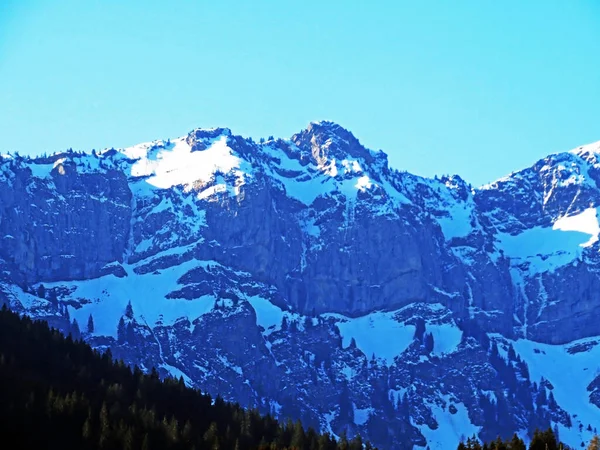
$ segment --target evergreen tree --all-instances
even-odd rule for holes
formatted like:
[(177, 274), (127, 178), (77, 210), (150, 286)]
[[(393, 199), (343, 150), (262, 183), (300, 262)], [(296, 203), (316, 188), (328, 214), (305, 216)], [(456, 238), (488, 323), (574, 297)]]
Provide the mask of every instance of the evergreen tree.
[(411, 420), (410, 419), (410, 401), (407, 392), (404, 392), (404, 393), (400, 402), (399, 409), (400, 417), (407, 421)]
[(481, 450), (481, 445), (476, 435), (471, 436), (467, 439), (465, 447), (470, 450)]
[(94, 323), (92, 315), (90, 314), (88, 319), (87, 326), (87, 333), (89, 334), (93, 334), (94, 332)]
[(542, 432), (536, 429), (535, 431), (528, 450), (558, 450), (558, 444), (551, 428), (546, 431)]
[(349, 446), (349, 450), (363, 450), (363, 444), (362, 439), (360, 435), (358, 435), (350, 442)]
[(134, 326), (133, 326), (132, 322), (129, 322), (126, 326), (126, 341), (131, 344), (132, 343), (134, 342), (135, 336)]
[(548, 406), (550, 409), (551, 410), (555, 410), (558, 406), (555, 399), (552, 391), (550, 391), (550, 393), (548, 397)]
[(121, 344), (125, 343), (127, 335), (127, 332), (125, 322), (123, 317), (121, 317), (118, 324), (117, 331), (117, 339), (120, 344)]
[(522, 361), (519, 365), (520, 370), (523, 377), (528, 380), (530, 379), (530, 375), (528, 366), (525, 361)]
[(306, 437), (302, 426), (299, 420), (294, 424), (293, 431), (291, 440), (291, 444), (290, 444), (292, 448), (303, 449), (305, 446), (306, 441)]
[(572, 415), (568, 414), (566, 416), (565, 426), (568, 428), (571, 428), (572, 426), (572, 421), (571, 416)]
[(559, 444), (556, 436), (551, 428), (549, 428), (544, 432), (543, 433), (543, 438), (546, 445), (546, 449), (549, 450), (559, 450)]
[(58, 303), (58, 298), (57, 294), (56, 289), (50, 289), (48, 292), (48, 299), (53, 305), (57, 305)]
[(421, 342), (423, 341), (424, 334), (426, 330), (425, 321), (420, 317), (418, 317), (415, 322), (415, 327), (414, 338)]
[(109, 436), (110, 425), (108, 417), (108, 411), (107, 407), (106, 402), (103, 402), (100, 410), (99, 417), (100, 430), (99, 447), (102, 448), (106, 447), (108, 442)]
[[(489, 446), (495, 450), (507, 450), (508, 447), (506, 443), (498, 436), (495, 442), (494, 442)], [(485, 449), (487, 445), (485, 442), (483, 448)]]
[(87, 441), (91, 440), (92, 432), (91, 418), (89, 414), (84, 423), (82, 431), (82, 437)]
[(216, 422), (212, 422), (203, 437), (203, 439), (208, 449), (209, 448), (213, 448), (218, 447), (218, 430)]
[(493, 342), (491, 346), (490, 353), (490, 363), (499, 374), (502, 375), (505, 373), (506, 365), (504, 359), (500, 356), (497, 344), (496, 342)]
[(193, 432), (191, 424), (189, 420), (187, 420), (184, 425), (182, 432), (182, 441), (185, 443), (190, 443), (192, 440)]
[(516, 353), (512, 344), (509, 344), (508, 349), (507, 356), (509, 361), (515, 361), (516, 359)]
[(523, 440), (519, 438), (517, 434), (515, 433), (512, 438), (509, 444), (509, 446), (510, 450), (526, 450), (526, 446)]
[(73, 319), (71, 326), (71, 334), (73, 339), (77, 340), (81, 338), (81, 334), (80, 329), (78, 323), (76, 319)]
[(45, 298), (46, 294), (46, 290), (43, 284), (40, 284), (38, 287), (37, 292), (37, 296), (42, 299)]
[(432, 334), (431, 333), (427, 333), (426, 335), (425, 333), (424, 345), (426, 350), (429, 354), (433, 352), (434, 346), (434, 339)]
[(338, 450), (349, 450), (349, 443), (347, 437), (347, 433), (346, 429), (344, 429), (341, 434), (340, 439), (338, 443)]
[(338, 401), (339, 413), (338, 418), (344, 425), (352, 423), (354, 419), (353, 403), (350, 396), (350, 392), (347, 381), (343, 379), (342, 383), (340, 396)]
[(541, 384), (536, 398), (536, 405), (537, 409), (539, 409), (543, 406), (547, 404), (546, 388), (543, 386)]
[(145, 433), (143, 438), (142, 443), (141, 450), (150, 450), (150, 445), (148, 433)]
[(330, 435), (327, 433), (323, 433), (318, 439), (318, 450), (329, 450), (331, 447), (332, 441)]
[(126, 317), (130, 319), (133, 319), (134, 315), (133, 309), (131, 303), (131, 301), (129, 301), (126, 307), (125, 314)]

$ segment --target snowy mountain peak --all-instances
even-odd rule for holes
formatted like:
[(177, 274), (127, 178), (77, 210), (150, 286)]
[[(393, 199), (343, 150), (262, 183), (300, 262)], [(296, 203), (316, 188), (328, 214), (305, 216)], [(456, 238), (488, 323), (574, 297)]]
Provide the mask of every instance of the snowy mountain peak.
[(593, 154), (595, 155), (600, 154), (600, 141), (597, 141), (592, 143), (577, 147), (577, 148), (571, 150), (570, 153), (572, 153), (580, 155), (586, 155)]
[(210, 128), (208, 129), (198, 128), (188, 133), (186, 141), (191, 148), (191, 151), (199, 151), (207, 149), (215, 140), (223, 136), (228, 137), (232, 135), (230, 128), (223, 128), (219, 127), (217, 128)]
[(306, 129), (292, 137), (292, 142), (300, 148), (309, 152), (314, 162), (319, 166), (327, 165), (333, 159), (341, 160), (354, 159), (361, 159), (367, 164), (372, 164), (376, 158), (383, 156), (364, 147), (354, 135), (349, 131), (336, 123), (328, 121), (321, 121), (319, 122), (311, 122)]
[(351, 132), (335, 122), (327, 120), (320, 120), (318, 121), (311, 121), (307, 128), (308, 131), (319, 130), (327, 130), (334, 133), (338, 132), (343, 133), (349, 133)]
[(225, 174), (234, 171), (239, 172), (242, 161), (228, 145), (228, 141), (231, 133), (229, 129), (217, 128), (208, 130), (204, 129), (197, 129), (189, 133), (186, 137), (166, 141), (156, 141), (150, 144), (143, 144), (122, 150), (123, 153), (133, 161), (130, 170), (131, 177), (143, 177), (148, 185), (161, 189), (165, 189), (175, 186), (184, 186), (188, 189), (195, 187), (201, 187), (210, 183), (215, 180), (215, 175), (219, 173)]

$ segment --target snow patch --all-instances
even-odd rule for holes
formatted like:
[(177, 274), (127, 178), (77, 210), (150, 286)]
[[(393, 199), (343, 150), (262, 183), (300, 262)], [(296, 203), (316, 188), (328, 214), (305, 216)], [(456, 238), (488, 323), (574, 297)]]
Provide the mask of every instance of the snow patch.
[(513, 265), (519, 265), (525, 263), (529, 263), (529, 273), (533, 274), (548, 271), (552, 271), (559, 267), (566, 265), (576, 259), (580, 259), (582, 255), (582, 249), (597, 242), (600, 231), (596, 208), (590, 208), (577, 215), (563, 217), (556, 220), (552, 227), (534, 227), (513, 236), (507, 233), (499, 233), (497, 237), (499, 241), (499, 247), (512, 261)]
[(266, 330), (274, 330), (280, 327), (285, 314), (283, 310), (266, 299), (259, 296), (247, 297), (247, 301), (250, 303), (256, 314), (257, 321), (257, 325), (262, 327)]
[(182, 371), (176, 367), (165, 363), (164, 363), (159, 367), (161, 367), (168, 371), (171, 376), (177, 380), (182, 377), (186, 386), (191, 387), (193, 387), (194, 384), (192, 380)]
[(598, 240), (598, 236), (600, 233), (600, 226), (598, 220), (598, 216), (596, 208), (588, 208), (579, 214), (571, 216), (566, 216), (562, 217), (555, 222), (552, 229), (567, 232), (577, 232), (591, 236), (587, 242), (579, 244), (582, 247), (587, 247), (593, 245)]
[[(560, 425), (559, 429), (561, 440), (573, 446), (577, 445), (581, 442), (589, 442), (593, 436), (593, 432), (586, 430), (588, 424), (596, 425), (600, 416), (600, 409), (590, 402), (589, 393), (587, 387), (600, 373), (600, 345), (597, 337), (581, 340), (563, 345), (556, 345), (544, 344), (522, 339), (513, 342), (515, 350), (527, 364), (529, 368), (531, 380), (539, 383), (542, 377), (549, 381), (554, 386), (553, 393), (555, 399), (560, 406), (574, 416), (573, 425), (570, 429)], [(585, 351), (572, 354), (567, 350), (577, 343), (590, 344), (590, 348)], [(583, 430), (579, 431), (578, 423), (583, 423)]]
[(55, 166), (52, 164), (43, 164), (33, 163), (28, 166), (32, 173), (33, 177), (38, 178), (51, 178), (51, 172)]
[(365, 176), (360, 177), (355, 185), (356, 188), (363, 192), (364, 192), (368, 189), (370, 189), (373, 185), (369, 177), (365, 175)]
[(176, 280), (193, 268), (203, 265), (201, 261), (193, 260), (177, 266), (161, 269), (160, 274), (149, 273), (140, 275), (133, 271), (132, 266), (124, 265), (128, 276), (121, 278), (111, 275), (83, 281), (59, 282), (45, 284), (46, 288), (59, 287), (66, 287), (73, 291), (70, 298), (86, 300), (90, 302), (82, 302), (80, 308), (69, 307), (70, 316), (82, 324), (86, 324), (90, 313), (94, 318), (95, 334), (116, 337), (118, 323), (125, 310), (127, 303), (131, 302), (135, 315), (141, 318), (151, 326), (160, 321), (166, 324), (174, 323), (178, 318), (185, 317), (192, 321), (213, 309), (214, 297), (209, 295), (190, 300), (165, 297), (181, 287)]
[(373, 412), (373, 408), (369, 408), (361, 409), (357, 408), (355, 404), (354, 406), (354, 423), (359, 426), (364, 425), (366, 424), (370, 416)]
[(241, 159), (234, 155), (231, 148), (227, 144), (227, 136), (223, 135), (212, 140), (212, 145), (202, 151), (193, 151), (184, 138), (176, 139), (172, 147), (162, 148), (154, 155), (148, 152), (148, 146), (144, 144), (123, 150), (124, 155), (138, 160), (131, 166), (131, 175), (135, 177), (149, 177), (145, 182), (160, 189), (165, 189), (178, 185), (189, 185), (198, 181), (206, 183), (211, 180), (215, 172), (229, 173), (237, 168), (237, 175), (243, 176), (240, 170)]
[(359, 348), (369, 359), (374, 353), (376, 357), (383, 358), (387, 364), (392, 364), (395, 357), (403, 353), (414, 339), (415, 326), (399, 322), (395, 317), (397, 312), (375, 312), (361, 317), (351, 318), (338, 314), (326, 314), (325, 317), (333, 317), (338, 319), (337, 326), (343, 339), (343, 346), (348, 347), (354, 337), (358, 349)]
[[(418, 426), (421, 432), (426, 439), (428, 444), (428, 448), (432, 450), (445, 450), (449, 448), (456, 448), (461, 439), (470, 437), (479, 433), (480, 427), (473, 425), (469, 418), (468, 411), (463, 403), (455, 403), (450, 401), (450, 397), (446, 395), (441, 397), (446, 405), (446, 407), (436, 404), (430, 404), (430, 409), (438, 425), (437, 429), (433, 430), (426, 424)], [(447, 407), (451, 402), (457, 409), (456, 414), (451, 414)]]
[(434, 345), (433, 354), (439, 356), (451, 353), (456, 350), (462, 339), (463, 332), (455, 325), (447, 323), (443, 324), (428, 324), (426, 326), (426, 331), (432, 334), (434, 341)]
[(437, 217), (436, 219), (442, 229), (444, 236), (447, 241), (456, 237), (464, 237), (469, 235), (473, 230), (471, 223), (472, 208), (470, 204), (457, 202), (449, 206), (446, 211), (449, 215), (446, 217)]

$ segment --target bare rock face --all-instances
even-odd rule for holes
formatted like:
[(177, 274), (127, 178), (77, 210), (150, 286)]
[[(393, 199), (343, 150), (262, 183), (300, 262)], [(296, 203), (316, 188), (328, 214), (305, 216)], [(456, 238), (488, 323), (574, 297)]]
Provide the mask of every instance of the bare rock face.
[[(53, 164), (32, 164), (28, 166), (15, 164), (8, 177), (0, 181), (0, 232), (2, 236), (1, 257), (15, 267), (15, 276), (30, 282), (94, 278), (98, 276), (105, 265), (114, 261), (122, 261), (130, 229), (131, 211), (131, 192), (125, 175), (117, 170), (104, 173), (78, 172), (82, 169), (72, 162), (58, 160)], [(43, 172), (44, 177), (35, 177), (39, 172)]]
[(195, 151), (201, 151), (209, 148), (213, 140), (223, 135), (231, 135), (231, 131), (226, 128), (216, 128), (209, 130), (197, 129), (190, 132), (186, 138), (186, 142), (190, 147), (192, 152)]
[[(332, 122), (317, 122), (287, 140), (252, 141), (223, 128), (194, 130), (184, 137), (89, 155), (71, 152), (41, 158), (3, 157), (0, 161), (0, 303), (45, 320), (67, 332), (81, 333), (91, 344), (147, 371), (155, 366), (162, 376), (181, 376), (190, 385), (278, 416), (300, 418), (305, 424), (335, 433), (361, 434), (382, 448), (407, 448), (443, 442), (451, 431), (468, 436), (478, 432), (487, 439), (532, 425), (582, 426), (576, 444), (585, 439), (587, 403), (571, 411), (563, 409), (560, 380), (547, 380), (554, 372), (539, 369), (534, 380), (527, 367), (565, 354), (582, 374), (583, 397), (597, 405), (598, 382), (591, 379), (580, 352), (597, 353), (598, 342), (586, 340), (600, 334), (600, 228), (596, 207), (600, 199), (600, 144), (546, 157), (531, 167), (476, 190), (458, 176), (428, 179), (389, 168), (386, 154), (366, 149), (351, 132)], [(90, 331), (84, 326), (92, 315), (97, 327)], [(544, 346), (558, 345), (564, 352)]]

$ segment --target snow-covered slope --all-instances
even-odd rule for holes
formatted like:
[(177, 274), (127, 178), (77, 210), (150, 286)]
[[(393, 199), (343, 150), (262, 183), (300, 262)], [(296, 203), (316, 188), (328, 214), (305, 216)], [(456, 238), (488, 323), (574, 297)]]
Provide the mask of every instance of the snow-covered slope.
[(5, 156), (0, 161), (0, 298), (12, 306), (83, 337), (98, 348), (110, 347), (114, 355), (148, 370), (155, 365), (163, 375), (182, 376), (188, 384), (276, 415), (295, 418), (338, 435), (360, 433), (383, 448), (444, 448), (475, 432), (488, 439), (517, 430), (525, 436), (534, 427), (557, 426), (567, 442), (577, 445), (589, 437), (588, 425), (600, 411), (600, 378), (593, 363), (600, 334), (600, 288), (598, 266), (599, 143), (546, 157), (530, 167), (476, 190), (458, 176), (428, 179), (390, 169), (385, 153), (368, 150), (348, 131), (331, 122), (316, 122), (291, 138), (252, 142), (224, 128), (192, 130), (187, 136), (87, 154), (70, 152), (34, 159)]

